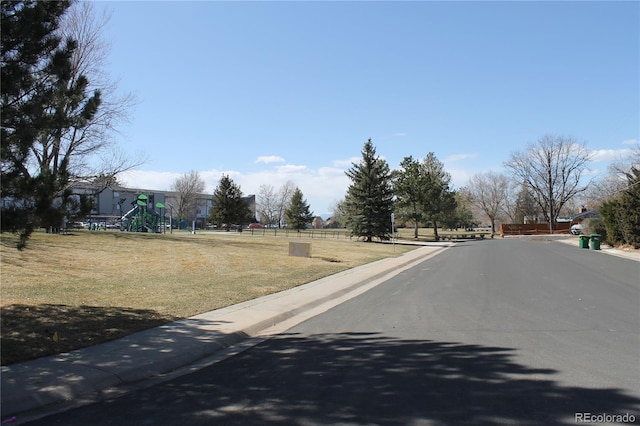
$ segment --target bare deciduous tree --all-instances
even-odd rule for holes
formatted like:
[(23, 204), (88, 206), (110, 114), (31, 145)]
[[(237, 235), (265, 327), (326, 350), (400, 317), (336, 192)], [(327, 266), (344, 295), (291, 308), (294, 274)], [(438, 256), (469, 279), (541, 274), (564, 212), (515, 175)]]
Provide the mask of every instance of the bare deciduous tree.
[(331, 220), (331, 227), (343, 227), (343, 224), (346, 223), (346, 201), (344, 197), (340, 200), (335, 200), (331, 203), (330, 207), (330, 211), (332, 215)]
[(44, 151), (58, 145), (61, 154), (67, 154), (74, 158), (74, 175), (71, 183), (80, 180), (91, 180), (97, 176), (115, 176), (144, 162), (143, 156), (139, 154), (134, 157), (121, 151), (113, 141), (113, 136), (119, 132), (119, 127), (129, 121), (130, 111), (135, 104), (135, 97), (130, 93), (122, 94), (118, 92), (118, 82), (107, 73), (107, 61), (111, 48), (110, 44), (103, 38), (103, 33), (110, 19), (110, 14), (104, 10), (100, 15), (96, 14), (93, 2), (74, 2), (63, 17), (60, 26), (60, 36), (64, 39), (71, 38), (78, 42), (71, 58), (72, 64), (71, 85), (82, 76), (87, 76), (89, 83), (86, 89), (89, 92), (99, 92), (101, 99), (100, 107), (95, 115), (81, 128), (73, 128), (63, 136), (63, 143), (57, 145), (43, 144), (38, 148)]
[(582, 180), (585, 171), (590, 158), (590, 153), (584, 143), (578, 143), (574, 138), (549, 135), (545, 135), (534, 144), (530, 144), (526, 150), (512, 153), (509, 161), (505, 162), (504, 166), (511, 171), (515, 179), (525, 184), (531, 191), (536, 202), (544, 213), (549, 224), (550, 233), (554, 231), (557, 219), (561, 210), (565, 204), (577, 195), (585, 191), (587, 187)]
[(191, 171), (176, 179), (172, 185), (172, 190), (176, 192), (177, 213), (180, 219), (195, 219), (196, 217), (198, 208), (197, 199), (198, 194), (204, 193), (205, 183), (201, 178), (198, 172), (195, 171)]
[(470, 180), (468, 186), (468, 190), (470, 194), (472, 203), (484, 212), (491, 222), (492, 236), (495, 234), (495, 221), (499, 214), (504, 208), (509, 186), (509, 182), (506, 176), (492, 171), (476, 174)]
[(507, 218), (510, 223), (518, 223), (518, 192), (519, 184), (515, 183), (511, 181), (508, 186), (507, 190), (507, 194), (503, 205), (502, 214)]
[(293, 181), (289, 180), (280, 187), (277, 198), (277, 203), (276, 207), (277, 215), (278, 227), (281, 226), (285, 216), (285, 212), (291, 203), (291, 199), (297, 187)]
[(273, 186), (269, 184), (264, 184), (259, 187), (257, 198), (257, 210), (261, 223), (268, 225), (275, 225), (278, 221), (278, 197)]

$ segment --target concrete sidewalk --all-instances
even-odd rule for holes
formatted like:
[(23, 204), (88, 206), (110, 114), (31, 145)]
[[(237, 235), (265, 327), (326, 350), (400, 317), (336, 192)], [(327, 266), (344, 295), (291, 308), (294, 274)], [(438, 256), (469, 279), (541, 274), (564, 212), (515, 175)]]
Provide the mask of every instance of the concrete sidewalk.
[(354, 297), (359, 289), (375, 285), (436, 254), (454, 243), (427, 243), (422, 247), (395, 258), (389, 258), (351, 269), (292, 289), (203, 314), (131, 335), (122, 339), (67, 353), (3, 367), (1, 377), (1, 409), (2, 423), (18, 424), (32, 417), (34, 412), (54, 409), (57, 405), (78, 399), (83, 395), (98, 393), (107, 389), (129, 385), (168, 373), (201, 360), (275, 325), (341, 298)]

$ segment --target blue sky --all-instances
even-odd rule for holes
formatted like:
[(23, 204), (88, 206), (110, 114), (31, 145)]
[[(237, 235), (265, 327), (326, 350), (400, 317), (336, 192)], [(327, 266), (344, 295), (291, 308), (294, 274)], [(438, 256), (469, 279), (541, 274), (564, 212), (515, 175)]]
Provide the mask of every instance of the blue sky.
[(299, 186), (316, 215), (328, 213), (332, 203), (344, 196), (349, 182), (343, 172), (357, 159), (366, 140), (371, 137), (378, 153), (395, 169), (406, 155), (422, 158), (430, 151), (444, 162), (456, 188), (462, 187), (473, 174), (490, 170), (501, 171), (510, 154), (548, 133), (574, 137), (594, 151), (593, 174), (600, 173), (613, 158), (625, 154), (640, 137), (640, 2), (154, 2), (125, 2), (97, 2), (113, 14), (104, 36), (111, 44), (109, 73), (119, 81), (120, 91), (134, 93), (139, 101), (131, 114), (131, 124), (123, 128), (117, 142), (129, 153), (145, 153), (148, 162), (120, 178), (130, 186), (167, 190), (176, 177), (191, 170), (199, 171), (211, 193), (223, 173), (231, 175), (246, 194), (256, 193), (261, 184), (281, 185), (289, 179)]

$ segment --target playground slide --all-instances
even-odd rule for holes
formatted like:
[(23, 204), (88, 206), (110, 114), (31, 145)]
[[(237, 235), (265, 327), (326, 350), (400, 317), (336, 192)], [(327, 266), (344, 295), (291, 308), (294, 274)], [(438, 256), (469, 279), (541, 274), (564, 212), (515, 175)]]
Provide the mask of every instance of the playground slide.
[(150, 232), (152, 233), (159, 232), (158, 227), (161, 223), (161, 215), (155, 211), (136, 205), (123, 216), (122, 215), (121, 224), (121, 231), (138, 232)]
[[(121, 221), (121, 231), (142, 232), (161, 232), (159, 228), (163, 223), (161, 215), (153, 209), (148, 207), (149, 203), (149, 197), (144, 194), (140, 194), (135, 201), (132, 202), (133, 208), (123, 215)], [(164, 204), (157, 202), (156, 206), (164, 209)]]
[(122, 216), (120, 230), (123, 231), (131, 231), (131, 223), (133, 218), (137, 215), (139, 207), (136, 204), (135, 206)]
[(130, 218), (134, 215), (137, 214), (139, 207), (136, 205), (130, 210), (122, 216), (121, 220), (123, 221)]

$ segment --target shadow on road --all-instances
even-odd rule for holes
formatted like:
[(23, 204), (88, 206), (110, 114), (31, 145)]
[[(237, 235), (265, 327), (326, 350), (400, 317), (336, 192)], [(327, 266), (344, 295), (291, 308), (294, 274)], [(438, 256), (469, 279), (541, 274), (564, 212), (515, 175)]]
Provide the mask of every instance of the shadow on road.
[[(73, 415), (73, 419), (98, 424), (226, 424), (250, 425), (255, 424), (348, 424), (353, 425), (376, 424), (398, 425), (423, 424), (574, 424), (575, 413), (640, 413), (640, 399), (617, 389), (594, 389), (561, 385), (553, 379), (556, 370), (531, 368), (514, 361), (515, 353), (513, 349), (455, 343), (387, 338), (371, 332), (307, 336), (289, 334), (281, 335), (213, 366), (154, 388), (139, 391), (105, 404), (106, 412), (88, 406)], [(63, 424), (71, 424), (68, 417), (62, 417)]]

